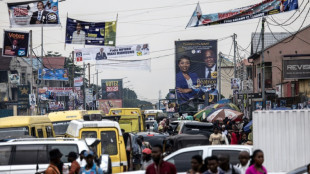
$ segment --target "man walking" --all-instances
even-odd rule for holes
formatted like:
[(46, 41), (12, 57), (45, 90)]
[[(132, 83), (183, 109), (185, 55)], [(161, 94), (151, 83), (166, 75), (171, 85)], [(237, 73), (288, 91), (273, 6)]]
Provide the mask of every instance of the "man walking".
[(78, 156), (77, 155), (75, 152), (71, 152), (67, 155), (68, 159), (68, 162), (71, 162), (71, 166), (69, 172), (69, 174), (78, 174), (80, 169), (80, 165), (79, 164), (76, 160)]
[(227, 154), (221, 154), (221, 156), (220, 154), (218, 158), (219, 160), (219, 164), (220, 168), (223, 172), (225, 174), (241, 174), (241, 171), (236, 167), (231, 164), (230, 165), (229, 159), (229, 155)]
[(220, 145), (222, 141), (224, 141), (223, 137), (222, 136), (219, 132), (219, 128), (217, 127), (214, 128), (214, 133), (211, 134), (209, 138), (209, 141), (210, 145)]
[(80, 170), (79, 174), (103, 174), (103, 173), (102, 169), (97, 166), (94, 162), (94, 152), (92, 151), (86, 151), (84, 152), (84, 156), (86, 159), (86, 164), (87, 162), (86, 166), (82, 167)]
[(49, 152), (50, 162), (50, 163), (46, 171), (45, 170), (45, 174), (61, 174), (61, 173), (58, 168), (57, 166), (61, 163), (61, 160), (60, 160), (62, 156), (62, 153), (58, 150), (60, 149), (53, 149)]
[(240, 163), (239, 163), (235, 166), (241, 170), (241, 174), (245, 174), (247, 169), (249, 166), (249, 162), (250, 156), (249, 152), (245, 151), (241, 151), (239, 154), (239, 159)]

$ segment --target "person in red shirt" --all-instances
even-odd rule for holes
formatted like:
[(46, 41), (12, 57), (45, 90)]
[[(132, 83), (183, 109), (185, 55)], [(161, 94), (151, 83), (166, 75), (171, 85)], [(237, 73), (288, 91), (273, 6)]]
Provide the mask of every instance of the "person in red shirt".
[(75, 152), (71, 152), (66, 156), (68, 157), (68, 161), (71, 162), (71, 166), (69, 172), (69, 174), (78, 174), (80, 169), (80, 165), (79, 164), (76, 160), (78, 157), (76, 153)]
[(152, 147), (152, 155), (151, 153), (154, 163), (150, 164), (147, 168), (146, 170), (146, 174), (176, 174), (176, 168), (174, 165), (174, 164), (164, 161), (163, 160), (163, 149), (161, 145), (156, 145)]

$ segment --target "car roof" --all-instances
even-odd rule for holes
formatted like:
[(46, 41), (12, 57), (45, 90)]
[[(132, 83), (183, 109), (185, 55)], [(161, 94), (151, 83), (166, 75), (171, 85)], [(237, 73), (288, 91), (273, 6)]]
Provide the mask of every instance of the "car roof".
[(195, 121), (192, 121), (188, 122), (184, 122), (184, 125), (195, 125), (208, 126), (213, 126), (213, 124), (212, 123), (202, 122)]

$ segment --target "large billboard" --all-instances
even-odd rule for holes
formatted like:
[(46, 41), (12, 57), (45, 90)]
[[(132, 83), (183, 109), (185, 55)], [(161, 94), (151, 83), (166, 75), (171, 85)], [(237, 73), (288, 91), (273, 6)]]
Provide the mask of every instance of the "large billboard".
[(283, 60), (283, 75), (284, 79), (309, 79), (310, 77), (310, 60), (309, 58), (307, 59), (299, 59)]
[(43, 26), (41, 25), (47, 26), (58, 25), (60, 24), (59, 17), (58, 4), (58, 0), (43, 0), (41, 1), (28, 1), (20, 2), (8, 3), (9, 15), (10, 22), (11, 26), (15, 27), (36, 26)]
[(121, 108), (122, 106), (122, 100), (120, 99), (111, 99), (113, 100), (100, 99), (99, 102), (99, 110), (103, 110), (105, 114), (108, 114), (110, 109), (113, 108)]
[(38, 71), (39, 77), (37, 77), (41, 80), (51, 80), (64, 81), (68, 81), (68, 70), (66, 69), (51, 69), (46, 68), (42, 69), (39, 69)]
[(122, 99), (122, 79), (104, 79), (101, 81), (102, 85), (102, 99)]
[(71, 44), (95, 45), (115, 46), (116, 34), (116, 21), (108, 22), (92, 22), (82, 21), (70, 18), (67, 18), (66, 37), (66, 43)]
[(2, 55), (5, 56), (27, 56), (28, 54), (29, 35), (29, 32), (11, 31), (6, 31), (5, 29), (4, 33), (3, 49)]
[(226, 23), (230, 23), (247, 20), (261, 17), (276, 14), (285, 12), (298, 9), (298, 0), (264, 0), (262, 2), (244, 7), (228, 10), (230, 11), (221, 12), (210, 14), (202, 14), (199, 4), (197, 6), (187, 26), (188, 27), (194, 27), (210, 25), (214, 25)]
[(197, 98), (202, 98), (202, 94), (206, 91), (203, 90), (211, 87), (216, 88), (217, 80), (217, 40), (191, 40), (187, 41), (175, 41), (176, 49), (176, 57), (175, 61), (176, 67), (176, 88), (178, 103), (180, 104), (187, 103), (190, 99)]

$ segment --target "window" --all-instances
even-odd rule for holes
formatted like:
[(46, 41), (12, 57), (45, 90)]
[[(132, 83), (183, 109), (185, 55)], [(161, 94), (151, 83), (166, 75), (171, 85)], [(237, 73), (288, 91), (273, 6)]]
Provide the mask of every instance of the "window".
[(84, 140), (86, 138), (97, 138), (97, 132), (95, 131), (83, 131), (82, 134), (82, 138), (80, 138)]
[(59, 122), (53, 123), (54, 130), (56, 135), (64, 135), (66, 133), (68, 126), (70, 122), (71, 121), (66, 122), (68, 121), (64, 122)]
[(239, 158), (238, 160), (239, 154), (242, 151), (240, 150), (213, 150), (212, 153), (212, 155), (219, 156), (217, 155), (224, 154), (228, 154), (230, 157), (230, 162), (231, 164), (236, 165), (238, 162), (239, 164)]
[(52, 129), (51, 126), (46, 126), (46, 131), (47, 137), (53, 137), (52, 133)]
[(36, 134), (35, 127), (32, 127), (31, 130), (31, 136), (36, 137)]
[(48, 147), (49, 151), (53, 149), (59, 149), (60, 151), (63, 155), (61, 159), (62, 162), (67, 163), (68, 163), (68, 160), (66, 156), (67, 155), (71, 152), (75, 152), (75, 153), (79, 154), (79, 150), (76, 144), (56, 144), (54, 145), (48, 145)]
[(38, 164), (36, 163), (43, 164), (47, 164), (49, 163), (48, 156), (48, 152), (46, 146), (47, 145), (17, 145), (16, 148), (16, 152), (13, 153), (13, 160), (12, 164), (14, 165), (33, 164)]
[(102, 149), (101, 149), (103, 154), (115, 155), (118, 154), (118, 150), (117, 147), (118, 145), (115, 131), (102, 131), (101, 134), (101, 143)]
[(0, 131), (0, 137), (4, 138), (9, 137), (16, 137), (25, 135), (29, 135), (29, 131), (28, 127), (17, 127), (15, 128), (1, 128)]
[(43, 134), (43, 130), (41, 129), (37, 129), (38, 136), (39, 138), (43, 138), (44, 137)]
[(201, 150), (196, 150), (198, 151), (193, 151), (181, 153), (167, 160), (168, 162), (172, 163), (176, 166), (177, 172), (185, 172), (191, 169), (191, 157), (193, 157), (195, 155), (201, 155), (202, 157), (203, 151)]
[(8, 165), (9, 163), (10, 158), (11, 154), (12, 146), (0, 146), (0, 166), (3, 165)]

